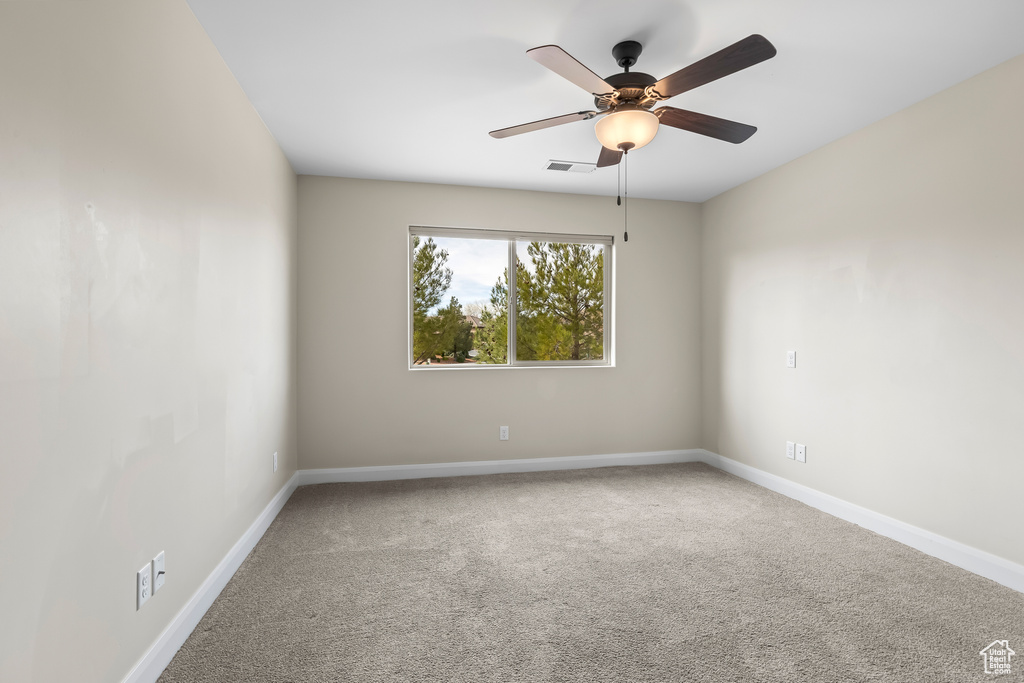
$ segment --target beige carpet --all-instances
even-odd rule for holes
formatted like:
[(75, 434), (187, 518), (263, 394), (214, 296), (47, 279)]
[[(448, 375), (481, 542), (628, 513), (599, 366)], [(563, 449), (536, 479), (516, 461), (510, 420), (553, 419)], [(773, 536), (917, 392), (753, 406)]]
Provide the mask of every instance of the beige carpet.
[[(303, 487), (297, 491), (162, 676), (159, 682), (520, 682), (760, 681), (830, 683), (840, 681), (951, 682), (1024, 681), (1024, 595), (702, 464), (690, 464)], [(1005, 639), (1021, 654), (1010, 676), (985, 676), (979, 651), (995, 639)]]

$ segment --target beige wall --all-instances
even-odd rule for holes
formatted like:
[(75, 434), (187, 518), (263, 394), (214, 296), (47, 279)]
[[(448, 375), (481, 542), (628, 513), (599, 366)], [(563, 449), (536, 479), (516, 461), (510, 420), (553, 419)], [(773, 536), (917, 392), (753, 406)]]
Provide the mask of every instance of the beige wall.
[[(1024, 108), (1024, 57), (1019, 57), (707, 202), (703, 207), (704, 447), (729, 457), (1019, 563), (1024, 563), (1024, 362), (1024, 133), (1017, 123)], [(808, 445), (807, 465), (784, 458), (787, 439)], [(798, 368), (785, 368), (786, 350), (798, 350)]]
[[(294, 351), (296, 180), (288, 164), (183, 0), (0, 3), (0, 384), (0, 681), (107, 682), (121, 680), (296, 469)], [(140, 612), (135, 610), (135, 572), (160, 551), (166, 551), (168, 583)], [(272, 472), (272, 451), (281, 452), (281, 469)]]
[[(299, 403), (300, 467), (315, 468), (565, 456), (691, 448), (699, 445), (700, 413), (699, 326), (699, 206), (665, 201), (630, 201), (630, 242), (621, 244), (621, 215), (614, 198), (303, 176), (299, 178)], [(611, 368), (488, 369), (417, 371), (408, 370), (407, 240), (409, 224), (615, 235), (617, 367)], [(510, 441), (498, 442), (498, 425), (510, 425)]]

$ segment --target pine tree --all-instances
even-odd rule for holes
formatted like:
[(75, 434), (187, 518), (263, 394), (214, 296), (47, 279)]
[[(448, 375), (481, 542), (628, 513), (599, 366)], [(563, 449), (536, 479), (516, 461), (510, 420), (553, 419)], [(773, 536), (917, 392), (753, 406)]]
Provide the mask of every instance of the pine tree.
[(449, 305), (439, 310), (437, 316), (436, 348), (440, 351), (439, 355), (450, 356), (457, 362), (464, 362), (472, 346), (472, 326), (468, 321), (457, 298), (453, 296), (450, 300)]
[(508, 272), (506, 267), (501, 277), (491, 289), (490, 298), (490, 305), (480, 314), (483, 327), (477, 335), (476, 344), (478, 351), (477, 362), (491, 364), (504, 364), (508, 363), (507, 354), (508, 326), (508, 289), (507, 282)]
[(447, 250), (439, 249), (431, 237), (421, 245), (419, 236), (413, 235), (413, 354), (414, 362), (421, 362), (443, 353), (444, 349), (440, 344), (440, 321), (437, 316), (430, 316), (429, 312), (438, 306), (451, 284), (452, 272), (446, 265), (448, 256)]
[[(516, 296), (516, 360), (576, 360), (601, 359), (603, 355), (604, 251), (599, 245), (533, 242), (526, 248), (534, 272), (517, 259)], [(508, 275), (507, 270), (491, 289), (491, 304), (493, 311), (482, 317), (485, 327), (477, 344), (484, 362), (505, 363), (507, 343)]]
[(522, 272), (517, 280), (517, 358), (522, 359), (551, 360), (575, 360), (598, 359), (603, 358), (603, 313), (604, 293), (603, 248), (597, 245), (584, 244), (531, 242), (527, 249), (534, 271), (532, 275), (524, 268), (526, 283)]

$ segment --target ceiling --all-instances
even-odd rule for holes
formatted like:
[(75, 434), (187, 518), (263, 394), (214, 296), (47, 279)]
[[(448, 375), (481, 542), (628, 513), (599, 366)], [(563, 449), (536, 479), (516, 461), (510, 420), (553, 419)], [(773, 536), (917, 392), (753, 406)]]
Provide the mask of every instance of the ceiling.
[(1018, 0), (521, 0), (502, 3), (479, 0), (393, 0), (386, 2), (322, 0), (187, 0), (297, 173), (605, 195), (616, 194), (615, 167), (582, 174), (544, 170), (548, 160), (596, 162), (599, 149), (590, 120), (502, 139), (490, 138), (487, 131), (594, 107), (589, 94), (525, 56), (527, 48), (556, 43), (604, 78), (620, 71), (610, 54), (613, 44), (631, 38), (645, 47), (635, 69), (661, 78), (754, 32), (766, 36), (778, 49), (777, 57), (674, 98), (666, 104), (758, 126), (758, 132), (745, 143), (734, 145), (664, 126), (651, 144), (629, 155), (630, 196), (701, 202), (1019, 54), (1024, 53), (1024, 2)]

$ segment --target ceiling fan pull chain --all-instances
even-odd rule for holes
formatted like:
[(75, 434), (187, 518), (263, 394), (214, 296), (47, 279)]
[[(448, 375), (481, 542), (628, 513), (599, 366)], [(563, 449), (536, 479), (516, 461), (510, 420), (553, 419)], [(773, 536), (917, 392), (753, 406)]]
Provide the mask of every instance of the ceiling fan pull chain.
[(617, 171), (617, 206), (622, 206), (621, 185), (621, 175), (622, 177), (621, 169), (621, 165), (617, 165), (616, 169)]
[(623, 155), (624, 177), (623, 187), (625, 200), (624, 209), (624, 242), (628, 242), (628, 150), (626, 150)]

